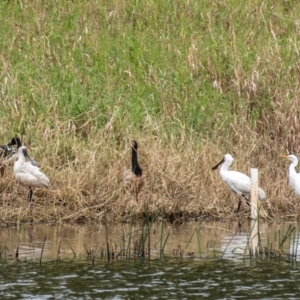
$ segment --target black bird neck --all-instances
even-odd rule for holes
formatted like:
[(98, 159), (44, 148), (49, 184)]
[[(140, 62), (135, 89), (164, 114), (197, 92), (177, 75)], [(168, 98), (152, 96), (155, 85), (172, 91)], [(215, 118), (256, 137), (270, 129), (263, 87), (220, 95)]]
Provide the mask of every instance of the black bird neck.
[(140, 166), (138, 162), (137, 150), (133, 148), (132, 149), (132, 171), (135, 175), (139, 177), (142, 176), (142, 171), (143, 171)]

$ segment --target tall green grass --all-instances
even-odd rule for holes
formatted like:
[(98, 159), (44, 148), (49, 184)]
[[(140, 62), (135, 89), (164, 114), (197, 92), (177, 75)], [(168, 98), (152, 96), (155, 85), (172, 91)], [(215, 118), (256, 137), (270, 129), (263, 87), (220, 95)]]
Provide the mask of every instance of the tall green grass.
[(271, 102), (276, 90), (293, 88), (297, 73), (298, 44), (297, 37), (298, 28), (297, 3), (291, 9), (286, 1), (273, 2), (221, 1), (217, 3), (179, 0), (162, 2), (156, 1), (115, 1), (111, 3), (100, 1), (77, 1), (60, 3), (56, 1), (4, 1), (0, 4), (2, 24), (0, 31), (2, 60), (2, 90), (4, 106), (1, 111), (2, 117), (12, 122), (14, 131), (26, 134), (37, 119), (46, 117), (50, 125), (54, 125), (56, 120), (71, 120), (79, 126), (91, 118), (93, 127), (101, 129), (114, 115), (119, 131), (127, 121), (132, 127), (141, 128), (149, 116), (175, 131), (188, 130), (210, 135), (220, 125), (226, 131), (235, 114), (248, 113), (242, 117), (254, 122), (272, 108)]
[[(217, 156), (229, 151), (261, 166), (265, 155), (270, 160), (277, 156), (278, 152), (300, 150), (297, 141), (298, 132), (299, 58), (299, 15), (300, 3), (288, 1), (238, 1), (234, 0), (213, 2), (192, 0), (160, 1), (119, 0), (111, 1), (42, 1), (0, 1), (0, 62), (1, 139), (7, 140), (14, 134), (21, 135), (27, 145), (31, 145), (38, 155), (42, 140), (49, 150), (47, 164), (52, 166), (53, 177), (60, 176), (54, 171), (72, 167), (77, 169), (96, 161), (89, 150), (106, 152), (100, 162), (107, 169), (114, 164), (115, 154), (111, 149), (120, 153), (130, 138), (135, 137), (150, 150), (154, 142), (159, 143), (158, 152), (174, 147), (175, 151), (184, 151), (189, 147), (191, 155), (204, 154), (211, 163)], [(96, 186), (102, 181), (98, 180), (89, 185), (85, 184), (79, 189), (96, 191)], [(273, 182), (277, 177), (275, 171), (265, 169), (265, 174), (271, 174)], [(85, 180), (95, 180), (95, 174), (87, 172)], [(204, 183), (209, 183), (210, 179), (205, 177)], [(160, 189), (152, 187), (152, 193)], [(78, 191), (75, 198), (80, 202)]]

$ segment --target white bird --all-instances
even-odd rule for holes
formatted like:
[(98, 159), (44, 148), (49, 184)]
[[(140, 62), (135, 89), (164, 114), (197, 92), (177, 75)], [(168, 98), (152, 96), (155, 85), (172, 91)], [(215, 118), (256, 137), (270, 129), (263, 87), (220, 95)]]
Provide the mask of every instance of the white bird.
[[(28, 154), (27, 150), (25, 146), (18, 147), (18, 160), (14, 164), (13, 168), (16, 180), (23, 185), (28, 186), (29, 190), (28, 201), (31, 202), (33, 193), (32, 187), (50, 187), (50, 180), (45, 174), (40, 171), (39, 167), (33, 165), (32, 160)], [(31, 162), (26, 162), (26, 156), (30, 161)]]
[(131, 191), (135, 193), (137, 203), (139, 200), (139, 196), (138, 198), (139, 193), (144, 185), (144, 177), (142, 176), (143, 172), (143, 171), (138, 162), (138, 156), (137, 154), (138, 144), (134, 139), (131, 143), (132, 153), (131, 157), (132, 163), (132, 168), (124, 172), (124, 174), (123, 185)]
[[(220, 173), (222, 180), (226, 182), (229, 187), (233, 192), (242, 197), (245, 198), (249, 195), (250, 195), (251, 189), (251, 181), (250, 177), (240, 172), (228, 170), (234, 159), (233, 158), (230, 154), (225, 154), (222, 160), (215, 166), (211, 169), (213, 170), (217, 169), (220, 164), (223, 164), (220, 169)], [(265, 192), (260, 188), (258, 188), (258, 195), (260, 200), (264, 200), (266, 197)], [(241, 204), (241, 198), (239, 201), (238, 207), (236, 212), (239, 212)], [(250, 206), (249, 202), (245, 199), (246, 202), (248, 206)]]
[(281, 155), (282, 158), (288, 159), (291, 163), (289, 167), (289, 184), (292, 188), (297, 196), (300, 196), (300, 173), (297, 173), (295, 169), (298, 164), (298, 159), (295, 155), (291, 155), (285, 156), (286, 155)]

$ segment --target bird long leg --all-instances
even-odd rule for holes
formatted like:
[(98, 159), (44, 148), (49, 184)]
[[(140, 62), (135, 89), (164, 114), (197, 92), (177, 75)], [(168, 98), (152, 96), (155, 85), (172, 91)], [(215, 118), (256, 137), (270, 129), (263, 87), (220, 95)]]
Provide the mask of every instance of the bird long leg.
[(251, 206), (250, 201), (245, 198), (247, 197), (244, 197), (245, 201), (249, 208), (251, 208)]
[(28, 201), (29, 202), (33, 201), (32, 200), (33, 191), (31, 187), (29, 187)]
[(237, 211), (236, 209), (235, 213), (238, 213), (240, 209), (242, 200), (243, 199), (239, 198), (239, 201)]
[(239, 197), (239, 201), (237, 210), (235, 211), (236, 213), (239, 212), (241, 206), (242, 200), (243, 199), (244, 199), (247, 205), (251, 208), (250, 202), (248, 201), (245, 195), (243, 195)]
[(1, 166), (0, 169), (0, 173), (2, 178), (4, 176), (5, 168), (5, 166)]

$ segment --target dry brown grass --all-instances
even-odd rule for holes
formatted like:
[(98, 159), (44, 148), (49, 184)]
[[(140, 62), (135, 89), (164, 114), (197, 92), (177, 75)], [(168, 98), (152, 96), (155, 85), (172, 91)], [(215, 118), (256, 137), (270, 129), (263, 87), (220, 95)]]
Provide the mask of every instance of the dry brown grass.
[[(243, 205), (241, 214), (234, 214), (238, 199), (221, 180), (219, 173), (211, 170), (212, 166), (216, 164), (225, 153), (231, 153), (235, 159), (232, 169), (249, 174), (251, 166), (259, 168), (260, 186), (267, 192), (267, 200), (263, 205), (269, 218), (299, 217), (300, 209), (299, 201), (289, 188), (287, 182), (288, 163), (279, 158), (280, 153), (300, 153), (297, 141), (299, 139), (298, 116), (294, 114), (293, 107), (298, 105), (296, 99), (288, 105), (282, 106), (275, 103), (273, 116), (261, 118), (260, 132), (253, 131), (248, 123), (236, 117), (231, 124), (231, 131), (219, 136), (217, 132), (210, 138), (201, 138), (182, 134), (180, 139), (171, 136), (167, 138), (146, 133), (130, 132), (128, 138), (118, 139), (118, 145), (112, 137), (113, 132), (106, 129), (97, 134), (91, 129), (86, 137), (82, 138), (76, 129), (66, 123), (60, 125), (60, 132), (68, 132), (66, 136), (50, 130), (41, 135), (39, 140), (31, 141), (23, 137), (24, 144), (28, 146), (30, 152), (41, 168), (50, 178), (52, 185), (50, 189), (35, 189), (34, 194), (34, 202), (29, 205), (27, 201), (27, 189), (17, 184), (13, 178), (12, 167), (7, 168), (5, 177), (0, 180), (1, 204), (1, 221), (6, 222), (30, 221), (35, 222), (57, 222), (61, 221), (82, 222), (101, 221), (104, 213), (112, 220), (125, 220), (132, 216), (139, 218), (148, 215), (155, 218), (164, 217), (172, 219), (185, 218), (208, 218), (219, 219), (245, 217), (248, 213), (248, 207)], [(130, 167), (130, 151), (129, 142), (133, 137), (139, 141), (139, 160), (144, 171), (145, 185), (140, 194), (141, 203), (136, 203), (134, 195), (123, 189), (122, 178), (124, 171)], [(3, 141), (8, 140), (3, 131), (1, 135)]]

